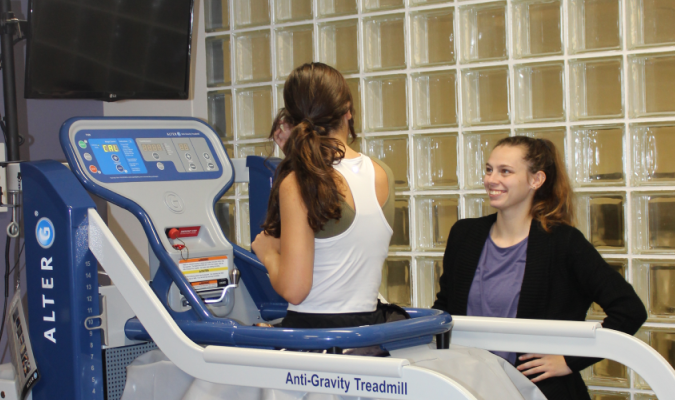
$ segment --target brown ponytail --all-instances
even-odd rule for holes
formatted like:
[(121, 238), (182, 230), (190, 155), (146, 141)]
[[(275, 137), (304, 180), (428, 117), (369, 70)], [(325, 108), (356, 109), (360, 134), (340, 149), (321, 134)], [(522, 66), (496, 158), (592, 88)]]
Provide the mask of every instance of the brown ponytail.
[[(288, 123), (292, 128), (290, 135), (282, 150), (286, 156), (277, 169), (269, 200), (267, 216), (262, 228), (273, 237), (280, 237), (281, 231), (279, 201), (279, 190), (281, 183), (291, 172), (295, 173), (303, 201), (308, 211), (308, 223), (314, 232), (319, 232), (329, 220), (341, 218), (341, 196), (336, 183), (337, 173), (332, 166), (343, 158), (346, 150), (339, 140), (329, 137), (331, 131), (341, 128), (343, 116), (348, 112), (354, 115), (350, 90), (342, 75), (336, 69), (321, 63), (313, 63), (300, 66), (291, 73), (285, 83), (283, 92), (285, 107), (279, 111), (272, 128), (270, 138), (282, 122)], [(352, 140), (356, 137), (352, 117), (347, 124)]]
[(550, 231), (550, 226), (558, 224), (574, 225), (574, 195), (566, 171), (564, 164), (554, 144), (549, 139), (536, 139), (525, 136), (516, 136), (502, 139), (494, 146), (522, 146), (525, 150), (525, 160), (529, 165), (529, 171), (533, 174), (541, 170), (546, 176), (545, 182), (535, 193), (531, 209), (531, 214), (533, 218), (540, 222), (545, 231)]

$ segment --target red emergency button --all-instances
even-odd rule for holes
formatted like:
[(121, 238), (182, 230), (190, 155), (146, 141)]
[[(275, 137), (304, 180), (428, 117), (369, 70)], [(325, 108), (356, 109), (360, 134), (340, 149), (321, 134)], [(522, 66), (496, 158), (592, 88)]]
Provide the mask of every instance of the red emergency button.
[(97, 167), (95, 165), (91, 165), (90, 164), (89, 169), (92, 173), (97, 173), (98, 171)]
[(175, 239), (187, 237), (195, 237), (199, 235), (200, 230), (200, 226), (192, 226), (194, 227), (189, 227), (171, 228), (166, 231), (167, 236), (171, 239)]

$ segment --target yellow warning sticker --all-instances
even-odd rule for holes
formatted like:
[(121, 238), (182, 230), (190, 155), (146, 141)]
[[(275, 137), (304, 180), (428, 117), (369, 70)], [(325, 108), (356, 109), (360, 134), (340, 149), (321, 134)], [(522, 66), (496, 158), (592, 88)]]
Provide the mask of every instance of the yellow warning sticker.
[(193, 258), (192, 259), (182, 260), (179, 263), (179, 268), (193, 286), (204, 284), (207, 285), (212, 282), (202, 282), (204, 281), (214, 281), (228, 279), (229, 260), (228, 260), (227, 256), (217, 256), (215, 257)]

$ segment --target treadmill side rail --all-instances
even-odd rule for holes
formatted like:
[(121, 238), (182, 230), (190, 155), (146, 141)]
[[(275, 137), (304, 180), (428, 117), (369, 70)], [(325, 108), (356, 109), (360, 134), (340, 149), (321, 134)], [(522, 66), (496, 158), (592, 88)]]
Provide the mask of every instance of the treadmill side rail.
[(453, 316), (453, 327), (450, 343), (496, 351), (558, 354), (611, 359), (629, 367), (645, 379), (660, 399), (670, 398), (675, 391), (675, 370), (657, 351), (639, 339), (621, 332), (602, 328), (598, 322), (555, 321), (541, 320), (522, 320), (499, 318)]

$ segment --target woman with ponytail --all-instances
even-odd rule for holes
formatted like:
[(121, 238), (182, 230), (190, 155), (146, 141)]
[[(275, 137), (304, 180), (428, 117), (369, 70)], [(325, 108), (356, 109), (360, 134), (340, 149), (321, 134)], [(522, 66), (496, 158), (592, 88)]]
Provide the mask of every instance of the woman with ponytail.
[(287, 316), (282, 323), (283, 327), (328, 328), (367, 325), (385, 322), (385, 310), (379, 309), (377, 300), (383, 262), (386, 257), (392, 232), (394, 205), (393, 175), (388, 167), (379, 161), (358, 153), (347, 145), (356, 138), (353, 126), (353, 101), (347, 83), (338, 71), (322, 63), (304, 64), (292, 72), (285, 83), (283, 93), (285, 106), (276, 117), (271, 136), (281, 147), (286, 157), (277, 168), (277, 175), (272, 187), (264, 230), (252, 244), (252, 248), (267, 269), (272, 286), (289, 304)]
[[(499, 211), (495, 214), (480, 218), (460, 220), (452, 227), (444, 256), (440, 288), (434, 307), (456, 315), (583, 321), (592, 302), (598, 303), (607, 315), (602, 326), (634, 335), (647, 318), (645, 308), (630, 284), (607, 264), (596, 250), (574, 226), (573, 193), (562, 161), (552, 142), (548, 140), (517, 136), (503, 139), (497, 143), (486, 164), (484, 183), (492, 207)], [(601, 360), (589, 358), (536, 354), (495, 353), (506, 359), (538, 386), (549, 400), (591, 399), (579, 371)]]

